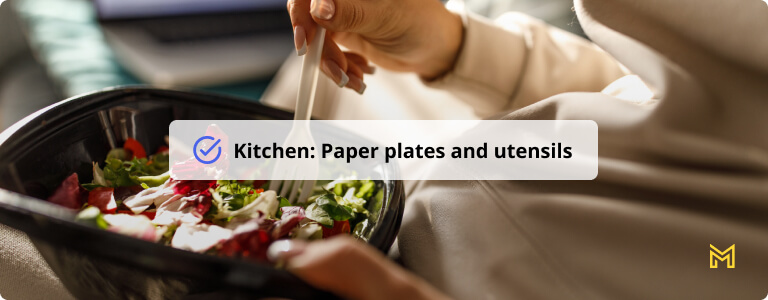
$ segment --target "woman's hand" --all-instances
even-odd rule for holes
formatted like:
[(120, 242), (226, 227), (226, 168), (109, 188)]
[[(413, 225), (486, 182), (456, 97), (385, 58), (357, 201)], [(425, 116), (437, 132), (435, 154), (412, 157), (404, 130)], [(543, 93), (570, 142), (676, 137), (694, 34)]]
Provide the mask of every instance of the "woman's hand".
[(270, 249), (269, 256), (273, 259), (285, 261), (287, 269), (312, 285), (347, 299), (449, 299), (421, 279), (406, 271), (389, 260), (375, 249), (364, 243), (345, 235), (341, 235), (325, 240), (307, 243), (295, 240), (278, 241)]
[[(374, 70), (368, 64), (368, 60), (384, 68), (405, 72), (414, 72), (426, 79), (433, 79), (451, 70), (462, 42), (463, 29), (460, 17), (450, 12), (437, 0), (288, 0), (287, 6), (293, 23), (296, 48), (299, 55), (306, 54), (307, 45), (314, 39), (318, 24), (328, 30), (328, 36), (325, 42), (321, 70), (339, 85), (348, 87), (360, 93), (364, 92), (363, 73), (371, 74)], [(342, 52), (338, 45), (342, 45), (353, 52)]]

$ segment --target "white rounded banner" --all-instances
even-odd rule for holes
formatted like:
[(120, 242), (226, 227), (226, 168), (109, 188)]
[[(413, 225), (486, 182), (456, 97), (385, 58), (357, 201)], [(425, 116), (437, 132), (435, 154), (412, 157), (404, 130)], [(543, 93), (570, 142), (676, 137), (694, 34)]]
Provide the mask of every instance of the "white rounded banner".
[(590, 180), (597, 176), (598, 125), (592, 120), (452, 120), (448, 121), (416, 120), (323, 120), (303, 121), (281, 120), (176, 120), (170, 126), (170, 157), (172, 177), (178, 180), (302, 180), (306, 179), (329, 180), (348, 178), (379, 180)]

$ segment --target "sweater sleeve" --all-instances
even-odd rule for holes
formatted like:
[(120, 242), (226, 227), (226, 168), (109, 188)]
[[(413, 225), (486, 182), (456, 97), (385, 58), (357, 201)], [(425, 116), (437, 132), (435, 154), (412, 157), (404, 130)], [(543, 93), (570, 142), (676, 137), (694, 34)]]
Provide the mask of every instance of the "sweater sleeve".
[(518, 109), (559, 93), (580, 91), (595, 92), (600, 91), (613, 81), (627, 74), (622, 67), (609, 55), (587, 40), (557, 28), (551, 27), (541, 21), (520, 13), (508, 13), (493, 22), (479, 16), (468, 14), (463, 16), (465, 32), (463, 46), (453, 70), (444, 76), (426, 84), (432, 87), (450, 91), (472, 106), (478, 116), (485, 117), (506, 111)]

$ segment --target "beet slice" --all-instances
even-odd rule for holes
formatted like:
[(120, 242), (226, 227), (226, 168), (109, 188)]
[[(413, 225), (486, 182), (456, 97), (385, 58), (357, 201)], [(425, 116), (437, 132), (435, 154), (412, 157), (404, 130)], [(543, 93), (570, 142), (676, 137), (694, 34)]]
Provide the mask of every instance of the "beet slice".
[(49, 202), (68, 208), (75, 209), (79, 209), (82, 207), (81, 190), (78, 177), (76, 173), (74, 173), (67, 177), (48, 199)]

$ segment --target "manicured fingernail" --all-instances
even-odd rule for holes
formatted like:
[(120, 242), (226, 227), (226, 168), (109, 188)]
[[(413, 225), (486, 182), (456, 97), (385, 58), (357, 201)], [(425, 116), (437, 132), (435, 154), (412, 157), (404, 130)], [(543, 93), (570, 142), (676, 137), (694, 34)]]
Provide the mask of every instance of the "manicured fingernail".
[(307, 52), (307, 42), (306, 33), (305, 29), (301, 26), (296, 26), (294, 30), (294, 34), (295, 46), (297, 50), (297, 54), (298, 56), (302, 56), (306, 54)]
[(344, 87), (349, 82), (349, 78), (345, 72), (343, 72), (341, 68), (334, 62), (329, 60), (325, 60), (322, 65), (324, 70), (330, 77), (333, 81), (337, 83), (339, 87)]
[(362, 95), (367, 87), (365, 83), (357, 76), (353, 74), (349, 74), (349, 82), (348, 87), (352, 88), (354, 90), (358, 93)]
[(347, 74), (343, 72), (342, 73), (341, 75), (342, 77), (338, 84), (339, 84), (339, 87), (343, 87), (347, 85), (349, 81), (349, 78)]
[(365, 83), (361, 81), (361, 88), (358, 90), (357, 91), (360, 95), (364, 94), (365, 90), (367, 89), (367, 85)]
[(332, 0), (312, 0), (311, 5), (311, 9), (310, 13), (317, 18), (324, 20), (330, 20), (333, 16), (335, 12), (335, 6)]
[(374, 74), (376, 72), (377, 68), (374, 66), (368, 66), (368, 74)]
[(300, 253), (304, 250), (306, 245), (304, 242), (293, 240), (278, 240), (271, 244), (267, 251), (267, 258), (271, 261), (275, 262), (281, 260), (294, 256)]

